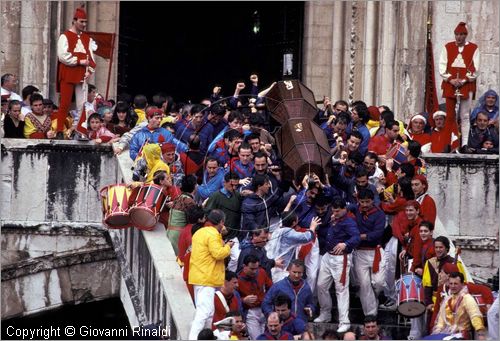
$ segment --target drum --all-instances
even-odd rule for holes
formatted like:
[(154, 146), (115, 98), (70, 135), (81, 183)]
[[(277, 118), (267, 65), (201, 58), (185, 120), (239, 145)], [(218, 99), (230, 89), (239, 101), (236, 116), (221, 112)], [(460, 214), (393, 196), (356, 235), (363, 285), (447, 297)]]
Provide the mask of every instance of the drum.
[(134, 226), (140, 229), (147, 230), (152, 230), (158, 221), (160, 212), (163, 210), (167, 202), (167, 194), (164, 192), (162, 187), (154, 184), (147, 184), (135, 189), (131, 196), (130, 208), (129, 212), (131, 221)]
[(398, 296), (398, 312), (402, 315), (409, 318), (417, 317), (425, 313), (426, 307), (424, 303), (424, 290), (421, 278), (413, 274), (405, 274), (396, 283), (396, 288)]
[(483, 296), (480, 294), (474, 294), (472, 295), (476, 302), (483, 316), (484, 323), (485, 322), (487, 321), (487, 316), (488, 308), (485, 301)]
[(406, 152), (406, 148), (399, 143), (394, 143), (388, 150), (386, 154), (386, 158), (391, 158), (399, 165), (405, 162), (407, 162)]
[(129, 213), (129, 198), (131, 194), (131, 190), (124, 184), (116, 184), (104, 187), (100, 190), (101, 200), (102, 200), (103, 220), (104, 225), (112, 229), (117, 229), (130, 227), (131, 223)]

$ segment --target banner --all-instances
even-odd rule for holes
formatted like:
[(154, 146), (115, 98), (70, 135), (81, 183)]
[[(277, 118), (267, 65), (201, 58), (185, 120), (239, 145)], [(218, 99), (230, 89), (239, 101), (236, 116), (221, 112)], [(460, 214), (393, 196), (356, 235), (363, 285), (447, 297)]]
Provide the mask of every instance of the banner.
[(439, 102), (438, 102), (436, 85), (434, 69), (434, 61), (432, 43), (430, 39), (427, 39), (427, 59), (426, 57), (427, 65), (426, 75), (425, 96), (425, 110), (428, 114), (428, 120), (431, 126), (434, 126), (434, 122), (432, 117), (433, 113), (439, 110)]
[(110, 59), (112, 57), (113, 53), (115, 37), (115, 33), (93, 32), (86, 32), (97, 44), (98, 48), (94, 53), (99, 56), (106, 59)]

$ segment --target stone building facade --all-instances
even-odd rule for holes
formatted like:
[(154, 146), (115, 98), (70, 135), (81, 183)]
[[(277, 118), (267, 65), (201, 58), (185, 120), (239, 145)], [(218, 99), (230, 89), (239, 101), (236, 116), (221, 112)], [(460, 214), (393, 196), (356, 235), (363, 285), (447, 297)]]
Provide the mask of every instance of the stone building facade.
[[(12, 73), (18, 75), (19, 79), (18, 92), (27, 85), (32, 84), (40, 88), (42, 94), (58, 102), (56, 95), (57, 63), (57, 41), (60, 34), (71, 26), (73, 14), (76, 8), (83, 5), (87, 12), (88, 20), (87, 31), (114, 33), (119, 33), (119, 2), (98, 1), (31, 1), (4, 1), (0, 2), (1, 20), (1, 47), (0, 63), (1, 73)], [(96, 56), (98, 67), (95, 74), (90, 78), (90, 83), (95, 84), (101, 93), (105, 92), (108, 73), (109, 61)], [(116, 97), (117, 81), (118, 39), (117, 35), (110, 85), (110, 97)]]
[[(357, 1), (351, 2), (333, 1), (313, 1), (305, 3), (304, 52), (303, 81), (312, 89), (318, 99), (328, 96), (334, 99), (362, 99), (370, 105), (387, 105), (393, 109), (399, 119), (407, 119), (412, 113), (424, 110), (424, 88), (426, 65), (426, 49), (427, 23), (431, 23), (431, 38), (433, 43), (436, 81), (436, 86), (440, 89), (441, 79), (437, 71), (439, 57), (442, 47), (446, 42), (454, 40), (453, 30), (460, 21), (467, 22), (469, 30), (468, 39), (478, 44), (481, 54), (480, 75), (478, 79), (478, 95), (489, 89), (499, 90), (498, 68), (499, 64), (499, 3), (492, 1)], [(444, 102), (440, 97), (440, 90), (437, 96), (440, 102)]]

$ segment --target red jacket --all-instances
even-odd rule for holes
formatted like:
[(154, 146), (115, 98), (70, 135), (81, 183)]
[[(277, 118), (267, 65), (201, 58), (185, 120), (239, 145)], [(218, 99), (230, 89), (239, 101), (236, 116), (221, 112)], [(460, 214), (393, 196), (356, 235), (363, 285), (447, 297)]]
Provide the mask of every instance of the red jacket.
[(238, 275), (238, 291), (243, 299), (249, 295), (257, 295), (257, 301), (253, 304), (244, 304), (244, 308), (251, 308), (260, 307), (264, 299), (266, 293), (273, 284), (272, 281), (263, 268), (259, 267), (259, 269), (256, 277), (250, 277), (246, 276), (243, 269)]
[(425, 194), (424, 198), (420, 197), (416, 199), (420, 204), (420, 216), (421, 216), (423, 220), (433, 222), (431, 223), (435, 224), (436, 216), (437, 216), (436, 205), (433, 199), (430, 195), (426, 194)]
[[(213, 324), (225, 318), (227, 312), (232, 311), (240, 311), (240, 302), (241, 298), (237, 294), (233, 294), (229, 296), (224, 295), (229, 311), (227, 311), (224, 305), (218, 295), (219, 294), (214, 294), (214, 309), (215, 307), (212, 323), (212, 329), (215, 329), (217, 327)], [(218, 289), (217, 292), (222, 292)]]
[(418, 268), (423, 269), (426, 261), (431, 258), (435, 256), (434, 244), (434, 240), (431, 238), (424, 243), (419, 236), (413, 249), (414, 254), (413, 255), (413, 262), (410, 271), (413, 272)]
[[(414, 256), (414, 251), (415, 247), (422, 243), (419, 234), (419, 226), (422, 221), (421, 217), (418, 217), (412, 221), (408, 220), (404, 211), (397, 213), (392, 223), (392, 228), (393, 236), (397, 238), (401, 243), (406, 250), (410, 255)], [(404, 235), (408, 233), (409, 235), (410, 241), (408, 244), (408, 239), (405, 240)]]

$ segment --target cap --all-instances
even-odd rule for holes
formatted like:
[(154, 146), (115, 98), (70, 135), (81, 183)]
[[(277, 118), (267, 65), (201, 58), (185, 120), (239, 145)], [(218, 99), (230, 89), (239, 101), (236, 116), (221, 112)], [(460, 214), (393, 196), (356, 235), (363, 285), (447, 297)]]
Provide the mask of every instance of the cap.
[(163, 143), (162, 145), (161, 143), (161, 148), (162, 154), (169, 152), (174, 152), (176, 148), (176, 146), (174, 144), (170, 143)]
[(154, 117), (156, 115), (163, 115), (163, 111), (161, 109), (157, 108), (154, 108), (147, 110), (146, 115), (148, 119)]
[(436, 119), (437, 116), (442, 116), (446, 117), (447, 116), (446, 112), (442, 111), (437, 111), (433, 114), (432, 118), (433, 116), (433, 119)]
[(74, 19), (87, 19), (87, 16), (85, 10), (82, 8), (78, 8), (75, 10)]
[(467, 27), (465, 22), (460, 22), (457, 26), (454, 31), (455, 34), (460, 34), (462, 33), (467, 35), (468, 33)]
[(427, 120), (424, 116), (420, 114), (417, 114), (413, 116), (410, 121), (414, 121), (415, 119), (419, 119), (423, 120), (425, 124), (427, 124)]

